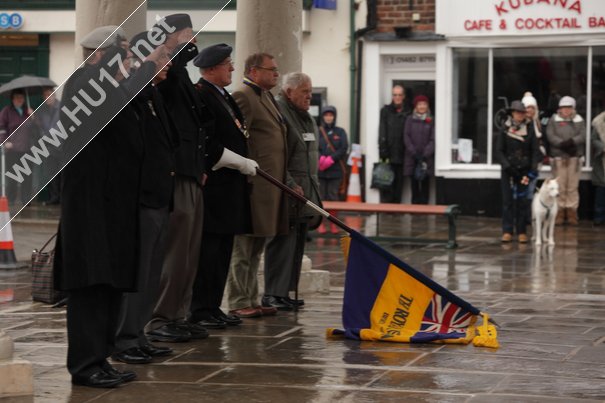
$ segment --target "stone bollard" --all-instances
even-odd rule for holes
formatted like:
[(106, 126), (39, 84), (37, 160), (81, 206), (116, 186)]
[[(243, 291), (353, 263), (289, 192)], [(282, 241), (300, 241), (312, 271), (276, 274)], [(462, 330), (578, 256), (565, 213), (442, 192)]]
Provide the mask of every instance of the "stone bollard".
[[(303, 258), (299, 283), (299, 295), (317, 293), (327, 294), (330, 290), (330, 275), (329, 271), (323, 270), (312, 270), (312, 261), (306, 254)], [(259, 290), (259, 295), (262, 295), (264, 291), (264, 254), (263, 254), (260, 261), (258, 274)]]
[(31, 396), (33, 402), (33, 375), (31, 363), (25, 360), (13, 359), (14, 345), (10, 337), (2, 330), (0, 330), (0, 398), (5, 397), (24, 397)]

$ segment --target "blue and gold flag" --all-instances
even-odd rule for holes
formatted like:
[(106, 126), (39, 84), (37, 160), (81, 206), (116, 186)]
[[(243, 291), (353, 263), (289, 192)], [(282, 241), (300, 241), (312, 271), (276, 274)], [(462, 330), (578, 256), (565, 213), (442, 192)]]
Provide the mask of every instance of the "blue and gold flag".
[[(389, 253), (357, 232), (352, 231), (349, 237), (343, 238), (343, 247), (347, 261), (347, 265), (342, 316), (344, 329), (328, 329), (328, 336), (342, 336), (352, 339), (420, 343), (433, 342), (466, 344), (472, 341), (479, 346), (497, 347), (496, 330), (492, 325), (488, 325), (488, 317), (470, 304)], [(483, 316), (483, 325), (477, 328), (476, 323), (479, 315)]]

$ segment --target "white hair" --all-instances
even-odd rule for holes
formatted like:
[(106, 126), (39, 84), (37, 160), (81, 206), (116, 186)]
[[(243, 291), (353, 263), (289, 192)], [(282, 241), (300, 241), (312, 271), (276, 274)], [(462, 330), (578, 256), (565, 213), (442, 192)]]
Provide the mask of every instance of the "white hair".
[(300, 72), (293, 72), (287, 74), (283, 76), (282, 83), (282, 89), (285, 93), (288, 89), (293, 89), (297, 88), (303, 84), (311, 81), (310, 77), (304, 73)]

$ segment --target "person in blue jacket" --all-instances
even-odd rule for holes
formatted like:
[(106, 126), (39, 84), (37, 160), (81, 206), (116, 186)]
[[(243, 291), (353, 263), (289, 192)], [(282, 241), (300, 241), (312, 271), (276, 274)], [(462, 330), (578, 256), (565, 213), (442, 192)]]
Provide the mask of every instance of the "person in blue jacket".
[[(335, 201), (339, 200), (339, 194), (343, 194), (346, 192), (344, 179), (346, 174), (346, 161), (348, 146), (347, 132), (342, 128), (336, 126), (337, 109), (333, 106), (325, 106), (321, 113), (321, 121), (319, 141), (319, 169), (320, 195), (323, 201)], [(326, 229), (323, 223), (318, 228), (318, 233), (325, 233)], [(338, 228), (331, 222), (331, 233), (338, 233)]]

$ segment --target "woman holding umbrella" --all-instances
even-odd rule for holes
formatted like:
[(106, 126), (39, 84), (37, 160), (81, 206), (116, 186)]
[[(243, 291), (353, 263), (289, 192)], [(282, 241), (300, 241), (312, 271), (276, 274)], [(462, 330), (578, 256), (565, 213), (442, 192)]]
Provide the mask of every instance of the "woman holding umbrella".
[[(18, 157), (29, 148), (29, 136), (20, 135), (5, 142), (10, 135), (22, 124), (26, 121), (29, 116), (33, 111), (26, 102), (26, 95), (24, 89), (13, 89), (10, 95), (11, 103), (5, 107), (0, 112), (0, 142), (4, 142), (3, 147), (5, 151), (6, 167), (9, 167), (18, 162)], [(25, 182), (19, 185), (15, 185), (13, 181), (9, 181), (10, 186), (7, 190), (9, 200), (24, 203), (21, 199), (21, 186), (27, 186)]]

